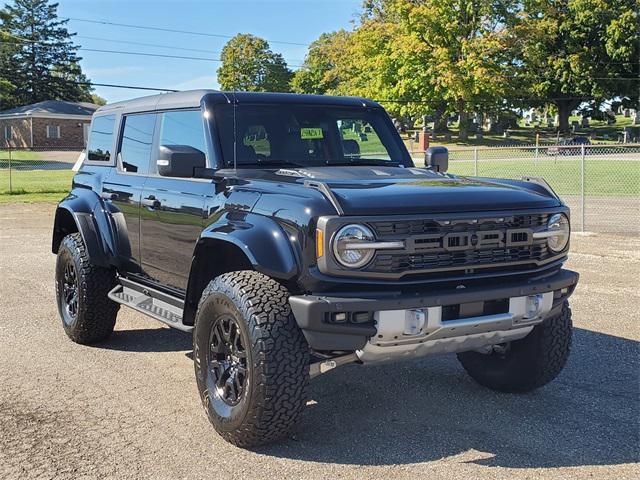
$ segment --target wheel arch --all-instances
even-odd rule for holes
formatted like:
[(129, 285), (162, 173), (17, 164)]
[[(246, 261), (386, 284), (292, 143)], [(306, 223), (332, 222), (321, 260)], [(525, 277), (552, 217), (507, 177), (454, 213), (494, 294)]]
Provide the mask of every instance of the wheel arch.
[(253, 270), (264, 274), (282, 283), (288, 283), (295, 278), (298, 271), (298, 264), (288, 237), (280, 226), (272, 219), (258, 215), (243, 214), (242, 219), (235, 218), (232, 213), (226, 213), (215, 223), (205, 229), (195, 247), (188, 282), (183, 320), (184, 325), (193, 325), (196, 310), (203, 290), (212, 279), (224, 273), (243, 270)]

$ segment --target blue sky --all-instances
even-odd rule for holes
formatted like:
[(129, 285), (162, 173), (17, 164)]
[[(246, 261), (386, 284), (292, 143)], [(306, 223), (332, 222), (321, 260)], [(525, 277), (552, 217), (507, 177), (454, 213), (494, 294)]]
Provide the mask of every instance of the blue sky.
[[(301, 63), (306, 53), (306, 46), (282, 44), (273, 41), (293, 42), (307, 44), (316, 39), (321, 33), (350, 27), (357, 15), (362, 0), (308, 0), (286, 1), (260, 0), (249, 1), (107, 0), (59, 0), (59, 13), (60, 17), (105, 21), (229, 35), (248, 32), (270, 40), (272, 50), (282, 53), (292, 67)], [(147, 57), (81, 51), (83, 70), (93, 82), (149, 86), (182, 90), (196, 88), (217, 88), (216, 72), (220, 62)], [(74, 42), (86, 48), (144, 52), (162, 54), (216, 58), (227, 39), (136, 29), (71, 20), (68, 29), (78, 34)], [(110, 102), (146, 95), (146, 92), (100, 87), (96, 87), (96, 92)], [(176, 48), (158, 48), (117, 42), (135, 42), (168, 45)], [(177, 51), (178, 47), (205, 51)]]

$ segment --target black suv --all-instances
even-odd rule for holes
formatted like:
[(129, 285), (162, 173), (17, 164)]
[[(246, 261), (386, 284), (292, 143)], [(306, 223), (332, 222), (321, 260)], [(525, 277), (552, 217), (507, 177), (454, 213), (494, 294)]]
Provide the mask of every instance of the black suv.
[(416, 168), (389, 117), (377, 103), (359, 98), (205, 91), (194, 91), (148, 97), (101, 107), (94, 115), (86, 156), (77, 171), (70, 194), (57, 206), (51, 250), (57, 254), (56, 283), (58, 306), (66, 333), (75, 342), (86, 344), (104, 341), (113, 331), (119, 306), (123, 304), (180, 330), (192, 332), (197, 385), (211, 423), (225, 439), (239, 446), (253, 446), (285, 437), (305, 408), (308, 379), (347, 363), (372, 364), (442, 353), (456, 353), (462, 365), (478, 383), (499, 391), (526, 392), (550, 382), (562, 369), (569, 353), (572, 327), (568, 301), (579, 275), (562, 267), (569, 247), (569, 210), (544, 181), (465, 178), (447, 174), (447, 149), (428, 149), (425, 168)]

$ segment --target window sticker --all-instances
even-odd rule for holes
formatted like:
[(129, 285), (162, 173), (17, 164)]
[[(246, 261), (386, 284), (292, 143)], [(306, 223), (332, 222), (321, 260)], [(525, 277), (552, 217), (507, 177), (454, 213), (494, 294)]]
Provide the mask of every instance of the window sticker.
[(301, 128), (300, 132), (301, 136), (301, 139), (306, 140), (322, 139), (323, 137), (323, 132), (322, 128)]

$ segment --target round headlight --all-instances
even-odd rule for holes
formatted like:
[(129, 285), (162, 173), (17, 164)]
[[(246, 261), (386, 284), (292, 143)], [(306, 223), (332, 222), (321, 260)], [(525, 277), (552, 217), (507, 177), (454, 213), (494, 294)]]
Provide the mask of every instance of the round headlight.
[(353, 248), (355, 245), (374, 241), (374, 236), (372, 231), (364, 225), (352, 224), (341, 228), (335, 235), (333, 241), (333, 252), (336, 259), (341, 265), (350, 268), (359, 268), (367, 264), (373, 258), (375, 251), (371, 249), (363, 249)]
[(547, 228), (549, 232), (554, 234), (547, 237), (548, 248), (554, 252), (559, 252), (565, 249), (569, 241), (570, 235), (570, 226), (568, 218), (563, 214), (555, 214), (549, 219)]

